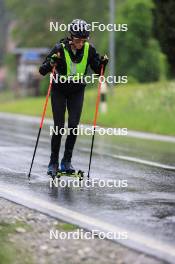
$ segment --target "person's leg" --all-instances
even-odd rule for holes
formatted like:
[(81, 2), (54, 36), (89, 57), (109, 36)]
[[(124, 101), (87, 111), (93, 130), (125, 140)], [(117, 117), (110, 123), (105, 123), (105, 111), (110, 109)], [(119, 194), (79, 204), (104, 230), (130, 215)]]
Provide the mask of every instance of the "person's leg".
[[(56, 89), (52, 91), (51, 98), (52, 112), (53, 114), (54, 126), (55, 132), (56, 130), (57, 132), (56, 127), (58, 127), (58, 133), (60, 128), (64, 128), (65, 117), (66, 105), (66, 96), (58, 89), (57, 91)], [(51, 150), (50, 163), (58, 163), (60, 146), (61, 144), (61, 137), (62, 137), (60, 133), (57, 135), (53, 133), (51, 141)]]
[(84, 97), (84, 87), (81, 88), (83, 89), (81, 89), (75, 93), (70, 94), (67, 98), (68, 119), (68, 128), (72, 130), (70, 130), (70, 135), (67, 136), (65, 144), (65, 150), (63, 160), (70, 162), (71, 160), (73, 151), (77, 136), (73, 133), (72, 129), (77, 128), (78, 125), (80, 120), (83, 105)]

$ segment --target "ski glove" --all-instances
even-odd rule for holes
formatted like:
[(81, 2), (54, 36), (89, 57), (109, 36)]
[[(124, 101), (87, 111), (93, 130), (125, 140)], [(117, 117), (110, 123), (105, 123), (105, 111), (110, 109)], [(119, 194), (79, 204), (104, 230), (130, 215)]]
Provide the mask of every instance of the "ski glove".
[(58, 62), (60, 58), (60, 54), (59, 51), (56, 55), (55, 53), (51, 56), (50, 61), (51, 66), (55, 66)]
[(101, 56), (101, 64), (105, 66), (107, 65), (109, 60), (107, 55), (103, 55), (105, 56)]

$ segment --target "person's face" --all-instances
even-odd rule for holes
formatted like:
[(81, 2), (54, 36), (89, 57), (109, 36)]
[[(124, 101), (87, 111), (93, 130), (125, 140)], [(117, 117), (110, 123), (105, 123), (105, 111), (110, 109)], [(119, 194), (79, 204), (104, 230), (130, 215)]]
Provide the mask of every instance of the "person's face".
[(72, 38), (72, 44), (75, 49), (81, 49), (86, 41), (86, 39), (74, 38)]

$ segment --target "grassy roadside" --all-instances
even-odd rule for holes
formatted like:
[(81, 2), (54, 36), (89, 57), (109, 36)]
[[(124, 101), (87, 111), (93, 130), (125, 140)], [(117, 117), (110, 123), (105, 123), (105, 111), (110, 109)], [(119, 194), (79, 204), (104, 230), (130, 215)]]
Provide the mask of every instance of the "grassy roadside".
[[(169, 135), (175, 135), (175, 86), (175, 82), (160, 82), (162, 83), (144, 84), (145, 85), (137, 84), (119, 86), (111, 92), (108, 93), (108, 110), (107, 114), (100, 113), (98, 117), (98, 124), (100, 125), (112, 127), (126, 127), (130, 129)], [(40, 98), (27, 98), (16, 100), (9, 100), (1, 101), (0, 108), (0, 112), (7, 112), (24, 114), (36, 116), (41, 116), (44, 98)], [(81, 122), (92, 124), (94, 113), (97, 90), (93, 89), (87, 89), (85, 99)], [(47, 117), (52, 117), (50, 102), (47, 112)]]
[[(19, 242), (18, 236), (24, 235), (29, 232), (35, 232), (31, 225), (28, 224), (22, 221), (18, 221), (11, 223), (3, 222), (3, 220), (0, 224), (0, 263), (3, 264), (29, 264), (36, 263), (33, 258), (32, 253), (28, 250), (27, 246), (29, 245)], [(68, 232), (74, 231), (79, 227), (77, 226), (69, 223), (59, 222), (55, 226), (56, 230), (58, 230)], [(19, 233), (18, 229), (21, 229), (25, 231)]]
[(23, 264), (32, 264), (33, 262), (31, 257), (22, 246), (23, 245), (16, 245), (18, 244), (12, 242), (10, 238), (11, 238), (12, 235), (16, 233), (17, 228), (24, 228), (29, 229), (28, 225), (27, 225), (22, 222), (17, 221), (17, 222), (12, 224), (3, 222), (0, 222), (0, 263), (3, 264), (10, 264), (14, 263)]

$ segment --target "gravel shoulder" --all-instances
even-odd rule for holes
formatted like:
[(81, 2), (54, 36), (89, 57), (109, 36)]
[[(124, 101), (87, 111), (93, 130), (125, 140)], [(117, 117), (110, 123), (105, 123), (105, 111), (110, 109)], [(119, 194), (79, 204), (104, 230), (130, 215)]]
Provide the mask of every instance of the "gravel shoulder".
[(126, 264), (163, 264), (164, 262), (127, 248), (111, 241), (97, 238), (93, 239), (58, 239), (54, 237), (50, 238), (50, 230), (66, 234), (76, 231), (78, 227), (70, 224), (64, 223), (58, 220), (7, 200), (0, 198), (0, 244), (1, 242), (0, 252), (1, 264), (29, 264), (54, 264), (58, 263), (67, 264), (80, 264), (78, 263), (90, 264), (94, 263), (99, 264)]

